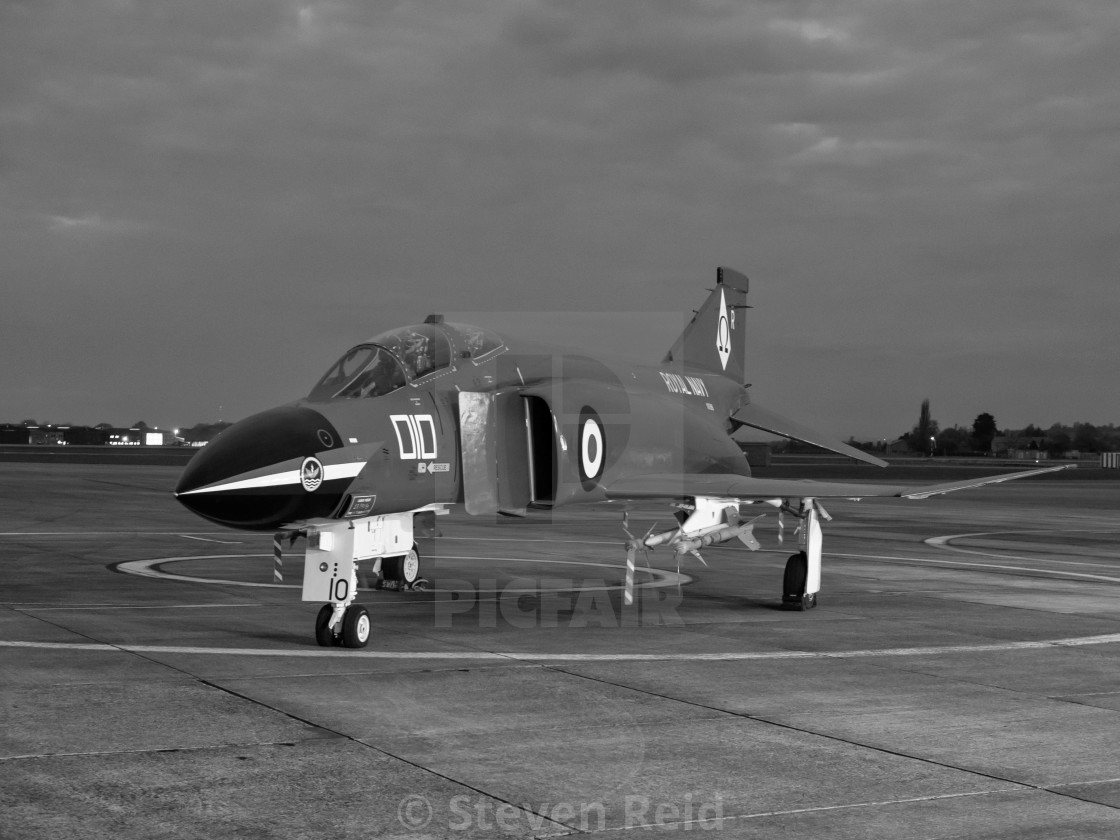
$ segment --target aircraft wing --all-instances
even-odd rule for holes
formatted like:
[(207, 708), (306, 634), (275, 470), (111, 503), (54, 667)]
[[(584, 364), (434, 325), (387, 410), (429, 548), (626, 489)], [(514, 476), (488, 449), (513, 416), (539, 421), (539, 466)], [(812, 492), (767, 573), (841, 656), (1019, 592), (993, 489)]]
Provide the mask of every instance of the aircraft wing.
[(730, 474), (647, 474), (617, 480), (605, 488), (609, 499), (663, 499), (690, 496), (705, 496), (760, 500), (794, 498), (849, 498), (894, 497), (916, 499), (1068, 469), (1076, 465), (1063, 465), (932, 485), (916, 486), (763, 478)]

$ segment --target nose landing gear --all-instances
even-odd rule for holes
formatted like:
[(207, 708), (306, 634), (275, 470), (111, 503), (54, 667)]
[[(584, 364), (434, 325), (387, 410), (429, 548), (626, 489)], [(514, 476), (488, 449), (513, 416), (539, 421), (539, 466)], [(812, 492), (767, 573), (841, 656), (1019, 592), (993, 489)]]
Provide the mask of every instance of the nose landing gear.
[(358, 588), (358, 561), (374, 560), (374, 573), (383, 575), (385, 588), (420, 590), (427, 584), (420, 576), (420, 558), (414, 540), (413, 518), (416, 513), (429, 510), (441, 513), (434, 506), (417, 511), (333, 522), (308, 528), (304, 570), (302, 600), (322, 603), (315, 620), (315, 639), (320, 646), (365, 647), (370, 639), (372, 627), (368, 609), (354, 602)]
[(317, 643), (322, 647), (341, 646), (352, 648), (362, 648), (366, 646), (371, 634), (371, 623), (368, 611), (362, 604), (352, 604), (342, 609), (341, 621), (334, 621), (337, 605), (329, 603), (323, 605), (320, 609), (315, 621), (315, 635)]
[(342, 642), (344, 647), (357, 648), (365, 647), (368, 642), (371, 631), (371, 624), (368, 611), (363, 605), (353, 604), (345, 610), (342, 623)]

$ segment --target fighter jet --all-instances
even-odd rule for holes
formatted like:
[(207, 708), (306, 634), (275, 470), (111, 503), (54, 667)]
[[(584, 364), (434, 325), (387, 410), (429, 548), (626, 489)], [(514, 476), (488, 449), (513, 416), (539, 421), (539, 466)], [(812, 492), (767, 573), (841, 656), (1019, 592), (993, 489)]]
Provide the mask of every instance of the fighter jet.
[(811, 444), (884, 468), (884, 461), (756, 405), (744, 380), (748, 278), (721, 266), (714, 288), (659, 364), (642, 366), (594, 358), (581, 351), (516, 342), (494, 332), (430, 315), (423, 323), (389, 330), (346, 350), (303, 399), (238, 421), (193, 457), (174, 490), (183, 505), (210, 521), (238, 529), (306, 536), (302, 598), (323, 603), (316, 618), (315, 636), (320, 645), (366, 646), (371, 626), (367, 608), (356, 602), (359, 564), (367, 562), (379, 577), (407, 588), (422, 578), (416, 537), (434, 532), (435, 516), (461, 504), (472, 516), (515, 515), (562, 506), (661, 500), (675, 508), (675, 527), (635, 537), (624, 514), (626, 560), (624, 602), (632, 603), (636, 554), (664, 546), (678, 558), (700, 557), (703, 547), (736, 539), (752, 551), (760, 547), (752, 531), (758, 516), (742, 518), (743, 506), (760, 505), (796, 519), (799, 550), (788, 559), (782, 583), (782, 605), (801, 610), (816, 606), (820, 587), (823, 536), (820, 520), (830, 518), (819, 500), (830, 498), (898, 497), (915, 499), (1061, 469), (1047, 468), (925, 487), (755, 478), (733, 433), (744, 426)]

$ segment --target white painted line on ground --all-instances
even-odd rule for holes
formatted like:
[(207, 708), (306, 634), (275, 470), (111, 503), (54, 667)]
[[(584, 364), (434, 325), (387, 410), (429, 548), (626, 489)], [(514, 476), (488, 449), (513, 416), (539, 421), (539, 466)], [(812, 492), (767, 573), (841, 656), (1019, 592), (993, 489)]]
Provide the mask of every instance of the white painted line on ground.
[(261, 582), (252, 582), (210, 578), (169, 573), (152, 568), (153, 565), (192, 560), (221, 560), (272, 557), (272, 554), (230, 554), (226, 555), (208, 555), (159, 558), (121, 562), (114, 567), (119, 571), (143, 577), (183, 582), (269, 588), (299, 589), (303, 584), (280, 584)]
[(705, 822), (726, 822), (730, 821), (825, 812), (849, 809), (887, 806), (901, 804), (942, 801), (943, 800), (1021, 792), (1029, 790), (1026, 786), (1018, 785), (1008, 788), (997, 788), (986, 790), (903, 798), (891, 800), (861, 802), (832, 805), (727, 816)]
[[(934, 547), (956, 553), (995, 559), (1014, 560), (1025, 562), (1043, 562), (1067, 566), (1095, 567), (1100, 568), (1120, 568), (1117, 563), (1113, 564), (1039, 558), (1007, 553), (1000, 551), (960, 547), (952, 544), (953, 540), (1027, 534), (1064, 533), (1058, 529), (1043, 529), (1026, 531), (997, 531), (950, 535), (928, 538), (923, 542)], [(1100, 533), (1115, 534), (1116, 530), (1099, 530), (1095, 531), (1077, 530), (1071, 532), (1080, 534), (1091, 533)], [(1055, 551), (1053, 546), (1042, 546), (1047, 551)]]
[(443, 535), (438, 538), (442, 540), (496, 542), (537, 543), (561, 543), (597, 545), (624, 545), (623, 539), (609, 540), (567, 539), (504, 537), (484, 537), (449, 535)]
[(207, 542), (225, 544), (241, 544), (242, 541), (223, 540), (186, 534), (178, 534), (183, 538)]
[(396, 660), (465, 660), (547, 662), (709, 662), (808, 659), (837, 659), (921, 656), (1015, 651), (1116, 644), (1120, 643), (1120, 633), (1049, 640), (881, 649), (862, 649), (842, 651), (772, 651), (701, 653), (541, 653), (529, 651), (381, 651), (322, 648), (279, 649), (269, 648), (219, 648), (213, 647), (13, 641), (0, 640), (0, 647), (73, 651), (92, 651), (163, 654), (275, 657), (341, 657)]
[(66, 531), (44, 532), (37, 531), (33, 532), (0, 532), (0, 537), (81, 537), (106, 536), (166, 536), (181, 535), (180, 532), (153, 531)]
[[(162, 571), (153, 567), (183, 561), (245, 559), (272, 557), (272, 554), (228, 554), (156, 558), (122, 562), (114, 567), (120, 572), (145, 577), (182, 582), (267, 588), (299, 589), (303, 584), (282, 584), (201, 577)], [(609, 563), (560, 559), (440, 555), (437, 560), (512, 562), (559, 565), (564, 566), (589, 566), (605, 568), (620, 574), (620, 567)], [(688, 575), (671, 571), (643, 567), (639, 567), (637, 571), (650, 577), (647, 581), (636, 583), (635, 588), (659, 588), (684, 585), (693, 581)], [(610, 585), (605, 584), (600, 586), (558, 587), (532, 587), (471, 590), (477, 594), (492, 592), (504, 594), (534, 594), (563, 591), (603, 591), (622, 590), (623, 584)], [(429, 591), (439, 592), (439, 588), (431, 587)]]
[(13, 608), (37, 612), (52, 611), (87, 610), (103, 609), (122, 610), (163, 610), (186, 609), (237, 608), (241, 609), (281, 605), (269, 605), (260, 603), (212, 604), (145, 605), (111, 604), (112, 603), (96, 604), (32, 604), (6, 603), (2, 605)]
[[(952, 560), (861, 554), (829, 553), (825, 555), (826, 560), (831, 557), (864, 560), (900, 561), (912, 564), (925, 564), (955, 567), (963, 571), (972, 570), (996, 569), (1006, 571), (1016, 571), (1087, 579), (1108, 582), (1120, 583), (1120, 577), (1115, 577), (1074, 572), (1061, 569), (1049, 569), (1041, 567), (1029, 567), (1000, 564), (970, 562), (964, 559)], [(1011, 558), (1015, 559), (1030, 559), (1028, 558)]]

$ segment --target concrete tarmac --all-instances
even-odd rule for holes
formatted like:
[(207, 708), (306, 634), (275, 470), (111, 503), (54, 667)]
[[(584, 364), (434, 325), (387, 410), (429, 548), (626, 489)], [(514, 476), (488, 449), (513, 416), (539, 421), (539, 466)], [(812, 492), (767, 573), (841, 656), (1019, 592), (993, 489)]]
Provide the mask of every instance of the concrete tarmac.
[[(0, 488), (0, 837), (210, 838), (642, 836), (889, 838), (1114, 838), (1120, 835), (1120, 498), (1117, 483), (1069, 480), (1011, 483), (924, 501), (828, 502), (821, 604), (806, 614), (778, 610), (783, 564), (794, 547), (790, 522), (781, 547), (773, 512), (757, 527), (763, 551), (719, 547), (678, 571), (668, 552), (653, 552), (631, 608), (622, 607), (623, 537), (618, 510), (566, 511), (522, 521), (440, 517), (443, 537), (423, 545), (426, 592), (363, 591), (375, 632), (364, 651), (317, 647), (312, 635), (317, 604), (300, 602), (301, 544), (285, 559), (283, 585), (274, 585), (271, 537), (216, 529), (182, 510), (169, 493), (179, 469), (165, 466), (2, 464)], [(647, 505), (630, 513), (633, 531), (671, 520), (668, 508)]]

